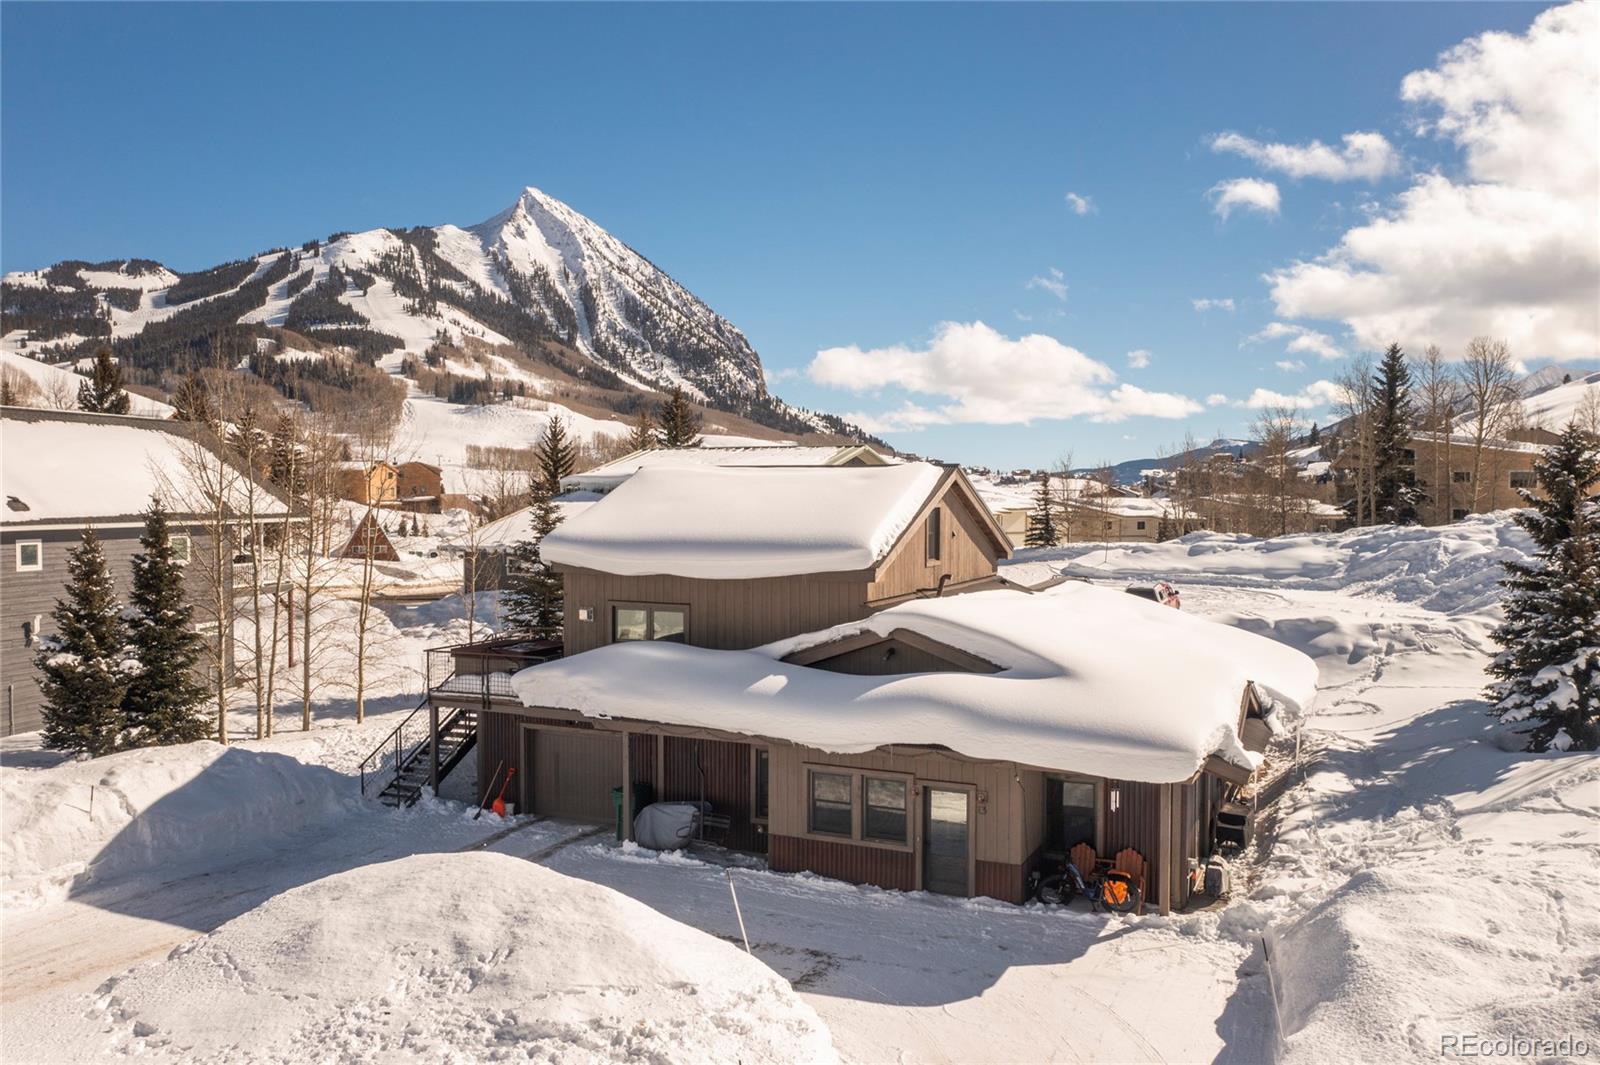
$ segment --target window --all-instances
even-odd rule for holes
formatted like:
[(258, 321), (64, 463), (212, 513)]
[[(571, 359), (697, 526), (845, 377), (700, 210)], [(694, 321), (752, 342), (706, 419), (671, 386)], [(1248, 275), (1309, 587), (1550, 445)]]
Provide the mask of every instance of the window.
[(754, 748), (754, 755), (752, 821), (767, 821), (769, 816), (770, 772), (770, 752), (765, 748)]
[(169, 538), (173, 561), (181, 565), (187, 565), (191, 559), (191, 537), (186, 534), (173, 534)]
[(1403, 458), (1403, 462), (1415, 464), (1416, 460), (1416, 454), (1414, 449), (1404, 449), (1402, 454)]
[(1054, 779), (1047, 781), (1046, 798), (1047, 849), (1063, 854), (1079, 843), (1086, 842), (1092, 846), (1096, 845), (1096, 809), (1098, 785), (1091, 781)]
[(851, 837), (853, 833), (852, 774), (812, 771), (810, 775), (810, 806), (809, 829), (814, 833)]
[(1463, 508), (1456, 508), (1452, 510), (1452, 520), (1457, 521), (1465, 519), (1468, 515), (1468, 511)]
[(1536, 479), (1532, 470), (1514, 470), (1509, 472), (1509, 483), (1511, 487), (1529, 489), (1535, 487)]
[(872, 777), (863, 777), (864, 803), (862, 838), (882, 842), (906, 843), (908, 826), (907, 805), (908, 786), (906, 780)]
[(1145, 531), (1147, 527), (1146, 525), (1146, 521), (1142, 520), (1136, 521), (1136, 530), (1141, 531)]
[(38, 540), (16, 542), (16, 571), (38, 571), (42, 569), (42, 542)]
[(941, 559), (942, 543), (942, 508), (936, 506), (929, 514), (926, 525), (926, 556), (929, 563), (937, 562)]
[(1470, 483), (1472, 479), (1472, 475), (1471, 471), (1465, 470), (1452, 471), (1452, 483)]
[(642, 640), (655, 640), (683, 643), (686, 638), (686, 610), (682, 607), (660, 607), (644, 605), (613, 607), (612, 641), (619, 642)]

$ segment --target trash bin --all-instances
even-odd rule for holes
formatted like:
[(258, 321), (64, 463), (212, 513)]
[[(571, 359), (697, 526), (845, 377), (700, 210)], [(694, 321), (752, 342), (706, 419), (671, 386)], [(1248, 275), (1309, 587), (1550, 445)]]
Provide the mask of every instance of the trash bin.
[(614, 808), (616, 840), (620, 842), (624, 839), (623, 804), (624, 788), (619, 786), (611, 790)]

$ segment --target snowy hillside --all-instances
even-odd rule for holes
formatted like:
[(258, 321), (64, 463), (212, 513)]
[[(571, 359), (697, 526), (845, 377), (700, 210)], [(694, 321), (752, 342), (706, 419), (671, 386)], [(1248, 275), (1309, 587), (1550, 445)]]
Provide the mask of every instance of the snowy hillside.
[[(9, 337), (0, 342), (0, 373), (14, 373), (30, 381), (38, 395), (18, 397), (28, 402), (24, 405), (49, 406), (59, 403), (62, 409), (77, 409), (77, 389), (88, 379), (67, 367), (42, 362), (18, 353), (13, 347), (14, 341)], [(130, 414), (165, 417), (173, 413), (169, 404), (130, 392)]]
[[(47, 269), (6, 274), (2, 286), (6, 349), (51, 361), (80, 356), (108, 343), (139, 383), (164, 384), (197, 364), (251, 365), (259, 342), (283, 347), (279, 330), (337, 348), (355, 359), (416, 378), (444, 376), (482, 389), (455, 402), (485, 403), (506, 395), (544, 395), (555, 389), (584, 390), (628, 419), (638, 392), (680, 386), (704, 405), (782, 432), (862, 435), (836, 418), (792, 407), (768, 393), (759, 356), (738, 328), (637, 252), (582, 214), (535, 188), (527, 188), (508, 209), (477, 225), (374, 229), (331, 236), (182, 275), (147, 259), (91, 264), (68, 260)], [(316, 352), (292, 351), (277, 358), (316, 358)], [(331, 374), (299, 367), (297, 376)]]
[(1572, 373), (1572, 381), (1562, 382), (1559, 376), (1546, 387), (1530, 391), (1523, 401), (1526, 417), (1530, 423), (1558, 430), (1588, 405), (1600, 404), (1600, 370), (1586, 374)]

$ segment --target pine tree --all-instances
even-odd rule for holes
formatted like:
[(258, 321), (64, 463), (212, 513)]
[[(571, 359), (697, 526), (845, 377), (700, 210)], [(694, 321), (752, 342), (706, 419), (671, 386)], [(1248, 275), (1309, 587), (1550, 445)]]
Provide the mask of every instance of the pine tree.
[(174, 409), (173, 419), (205, 424), (212, 424), (215, 420), (215, 414), (208, 390), (204, 382), (197, 374), (191, 373), (182, 381), (172, 397)]
[(79, 408), (88, 412), (115, 414), (127, 414), (131, 404), (130, 396), (124, 391), (120, 366), (113, 360), (110, 348), (102, 348), (96, 353), (94, 366), (91, 378), (80, 385), (77, 399)]
[(145, 529), (140, 539), (141, 551), (133, 556), (129, 632), (133, 655), (143, 668), (130, 682), (122, 703), (134, 745), (175, 744), (205, 738), (210, 732), (209, 720), (201, 708), (209, 693), (194, 672), (204, 651), (203, 638), (194, 630), (193, 613), (184, 588), (183, 569), (173, 551), (167, 513), (157, 498), (145, 512)]
[(530, 492), (531, 537), (515, 545), (507, 559), (507, 584), (501, 598), (501, 616), (511, 633), (555, 640), (561, 636), (564, 616), (564, 594), (562, 576), (542, 560), (541, 547), (544, 537), (559, 525), (562, 519), (551, 494), (540, 479), (535, 479)]
[(1392, 343), (1383, 357), (1373, 381), (1375, 403), (1373, 433), (1374, 508), (1379, 521), (1394, 524), (1407, 524), (1416, 521), (1415, 503), (1418, 497), (1414, 484), (1414, 471), (1408, 468), (1405, 456), (1417, 414), (1411, 398), (1410, 372), (1401, 348)]
[(1600, 745), (1600, 505), (1587, 499), (1586, 492), (1600, 477), (1600, 440), (1573, 421), (1533, 464), (1542, 498), (1519, 489), (1528, 507), (1513, 518), (1536, 543), (1534, 562), (1503, 562), (1509, 575), (1500, 582), (1509, 590), (1503, 601), (1504, 622), (1493, 635), (1504, 649), (1487, 670), (1499, 680), (1488, 688), (1493, 713), (1506, 721), (1534, 720), (1529, 749), (1594, 749)]
[(628, 438), (627, 443), (629, 453), (652, 449), (659, 446), (649, 410), (642, 407), (638, 413)]
[(0, 378), (0, 406), (13, 406), (17, 405), (17, 397), (11, 383), (9, 377)]
[(127, 725), (122, 703), (131, 675), (139, 666), (130, 657), (126, 628), (100, 543), (92, 529), (85, 529), (81, 545), (68, 552), (66, 598), (58, 600), (52, 613), (56, 634), (41, 638), (36, 660), (44, 702), (42, 740), (45, 748), (86, 752), (95, 757), (113, 752), (120, 745)]
[(561, 492), (561, 481), (572, 473), (576, 462), (576, 445), (567, 428), (565, 419), (553, 416), (547, 423), (536, 449), (536, 475), (542, 482), (546, 493), (553, 495)]
[(698, 443), (703, 417), (694, 410), (681, 386), (675, 385), (657, 409), (657, 438), (659, 446), (668, 448), (693, 447)]
[(1033, 506), (1029, 511), (1025, 536), (1025, 547), (1042, 547), (1053, 546), (1060, 540), (1057, 525), (1057, 502), (1051, 489), (1049, 475), (1043, 475), (1040, 479)]
[(293, 417), (286, 411), (280, 413), (275, 422), (268, 447), (268, 478), (272, 484), (286, 492), (292, 498), (297, 498), (303, 494), (305, 486), (304, 464), (298, 432)]

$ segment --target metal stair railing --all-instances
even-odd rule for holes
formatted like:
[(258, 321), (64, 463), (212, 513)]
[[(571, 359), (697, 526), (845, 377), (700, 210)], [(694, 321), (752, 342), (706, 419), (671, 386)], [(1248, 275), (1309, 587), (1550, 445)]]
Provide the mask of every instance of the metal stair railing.
[[(417, 766), (427, 766), (431, 777), (431, 751), (433, 739), (430, 734), (428, 717), (418, 722), (416, 717), (429, 705), (425, 699), (358, 765), (362, 798), (369, 797), (369, 782), (384, 781), (376, 792), (379, 798), (393, 797), (408, 806), (420, 795), (421, 782), (409, 787), (405, 779)], [(439, 723), (439, 743), (438, 762), (440, 779), (455, 768), (477, 742), (477, 723), (475, 710), (460, 707)]]

